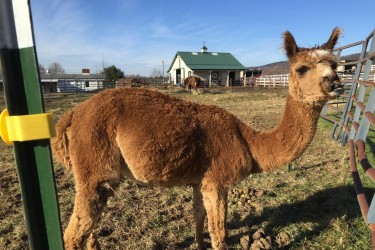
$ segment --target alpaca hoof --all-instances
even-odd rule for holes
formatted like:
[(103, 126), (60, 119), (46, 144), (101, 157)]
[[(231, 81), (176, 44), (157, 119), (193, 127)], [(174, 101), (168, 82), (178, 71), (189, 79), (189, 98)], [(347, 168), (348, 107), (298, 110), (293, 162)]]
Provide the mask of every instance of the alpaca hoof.
[(199, 243), (195, 241), (190, 247), (189, 249), (194, 250), (202, 250), (207, 249), (207, 246), (206, 248), (203, 242), (201, 243)]
[(86, 244), (87, 250), (101, 250), (100, 245), (96, 237), (95, 237), (91, 235), (90, 235), (89, 239), (88, 239)]

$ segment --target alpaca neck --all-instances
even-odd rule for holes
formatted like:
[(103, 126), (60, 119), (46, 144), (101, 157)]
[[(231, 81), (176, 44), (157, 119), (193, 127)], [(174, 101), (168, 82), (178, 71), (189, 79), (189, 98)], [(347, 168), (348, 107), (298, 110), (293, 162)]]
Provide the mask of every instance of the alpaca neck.
[(278, 126), (270, 131), (256, 131), (248, 130), (247, 137), (248, 144), (254, 160), (255, 165), (258, 169), (258, 171), (271, 171), (283, 166), (301, 156), (313, 138), (315, 134), (320, 113), (323, 105), (321, 103), (314, 105), (308, 104), (294, 100), (290, 95), (288, 95), (284, 113)]

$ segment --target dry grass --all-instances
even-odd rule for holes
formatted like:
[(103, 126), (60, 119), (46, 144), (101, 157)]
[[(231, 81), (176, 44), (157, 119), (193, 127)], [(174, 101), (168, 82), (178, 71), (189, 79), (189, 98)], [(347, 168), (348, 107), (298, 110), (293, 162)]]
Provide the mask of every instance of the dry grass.
[[(329, 140), (329, 131), (320, 125), (315, 138), (303, 156), (293, 163), (293, 170), (289, 172), (287, 165), (275, 172), (252, 175), (230, 192), (228, 217), (229, 243), (233, 249), (240, 249), (244, 246), (254, 249), (345, 249), (370, 249), (369, 234), (358, 207), (349, 171), (347, 149)], [(129, 181), (125, 181), (110, 201), (99, 228), (100, 241), (104, 249), (178, 249), (189, 248), (194, 238), (194, 226), (192, 214), (192, 191), (190, 187), (174, 188), (147, 188), (139, 187)], [(194, 102), (218, 105), (231, 112), (250, 125), (259, 129), (268, 129), (276, 125), (285, 105), (286, 89), (273, 89), (271, 90), (254, 90), (250, 92), (212, 91), (199, 94), (192, 94), (179, 90), (163, 90), (171, 94)], [(0, 142), (0, 249), (28, 249), (17, 177), (12, 149)], [(63, 228), (65, 228), (72, 210), (74, 194), (74, 186), (72, 176), (59, 164), (55, 163), (55, 171)], [(46, 110), (54, 113), (56, 120), (67, 110), (91, 95), (89, 94), (54, 94), (45, 96)], [(0, 102), (0, 109), (5, 106), (3, 98)], [(210, 240), (206, 233), (206, 241), (208, 247)]]

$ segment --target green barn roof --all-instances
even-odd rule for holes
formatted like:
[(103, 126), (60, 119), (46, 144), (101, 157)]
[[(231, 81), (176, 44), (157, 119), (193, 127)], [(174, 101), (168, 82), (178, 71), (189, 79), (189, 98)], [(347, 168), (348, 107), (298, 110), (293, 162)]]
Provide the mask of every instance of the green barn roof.
[[(175, 57), (173, 63), (179, 55), (181, 58), (190, 69), (195, 70), (246, 70), (247, 68), (242, 65), (231, 53), (211, 52), (177, 52)], [(172, 63), (171, 68), (173, 64)]]

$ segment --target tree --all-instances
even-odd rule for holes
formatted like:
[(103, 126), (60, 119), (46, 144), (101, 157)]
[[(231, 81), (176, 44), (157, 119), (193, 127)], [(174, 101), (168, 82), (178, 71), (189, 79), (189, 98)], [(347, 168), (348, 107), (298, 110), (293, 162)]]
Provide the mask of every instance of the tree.
[(114, 84), (119, 78), (123, 78), (124, 77), (124, 73), (122, 70), (118, 68), (114, 65), (111, 66), (103, 68), (103, 71), (100, 73), (105, 75), (105, 82), (109, 82)]
[(160, 69), (154, 68), (153, 68), (150, 75), (151, 78), (162, 78), (162, 71)]
[(39, 70), (40, 75), (45, 75), (46, 74), (46, 70), (44, 66), (42, 64), (38, 64)]
[(48, 72), (53, 75), (61, 74), (65, 74), (65, 70), (64, 69), (60, 63), (54, 62), (55, 63), (51, 63), (48, 68)]

